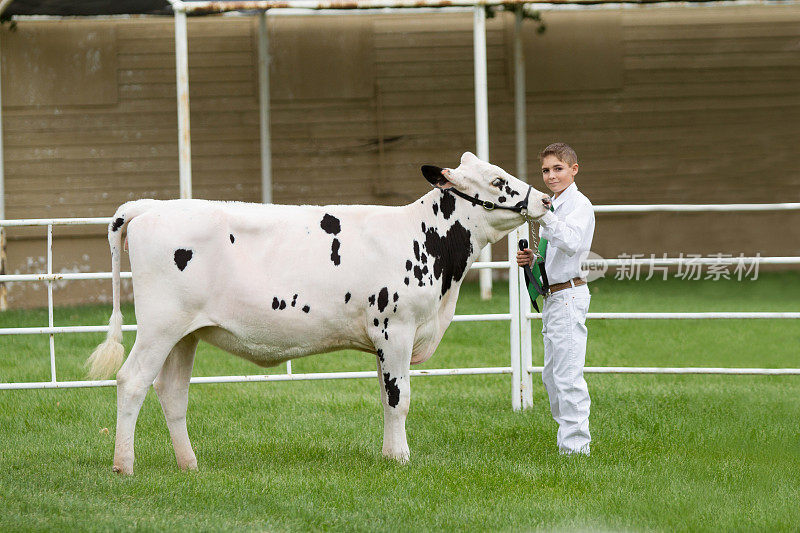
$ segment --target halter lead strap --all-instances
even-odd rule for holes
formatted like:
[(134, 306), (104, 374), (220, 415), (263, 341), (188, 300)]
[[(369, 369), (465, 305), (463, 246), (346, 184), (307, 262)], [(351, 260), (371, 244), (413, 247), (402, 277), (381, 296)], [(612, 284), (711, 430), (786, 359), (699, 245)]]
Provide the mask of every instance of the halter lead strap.
[(452, 193), (468, 201), (474, 205), (479, 205), (488, 210), (501, 209), (513, 211), (519, 213), (526, 219), (530, 219), (533, 218), (529, 216), (527, 210), (528, 201), (532, 188), (529, 184), (529, 188), (524, 198), (514, 206), (502, 206), (489, 201), (482, 201), (468, 195), (454, 188), (442, 189), (444, 193)]

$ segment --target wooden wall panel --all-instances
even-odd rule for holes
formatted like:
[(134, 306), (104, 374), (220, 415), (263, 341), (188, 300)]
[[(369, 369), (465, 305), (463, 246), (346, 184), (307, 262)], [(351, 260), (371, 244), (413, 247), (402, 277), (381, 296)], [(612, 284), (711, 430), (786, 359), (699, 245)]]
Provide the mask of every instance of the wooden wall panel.
[[(596, 15), (586, 12), (543, 13), (550, 32), (538, 36), (535, 23), (526, 23), (529, 171), (538, 185), (536, 152), (555, 139), (573, 144), (580, 157), (579, 185), (596, 204), (800, 201), (800, 7), (772, 5), (619, 10)], [(276, 203), (373, 203), (397, 205), (413, 201), (430, 187), (419, 173), (420, 164), (452, 165), (475, 144), (471, 14), (428, 14), (269, 19), (274, 60), (272, 72), (273, 197)], [(167, 18), (138, 18), (126, 20), (20, 21), (19, 31), (36, 31), (64, 48), (83, 33), (104, 34), (105, 76), (113, 82), (113, 99), (98, 96), (80, 104), (42, 100), (35, 105), (2, 105), (8, 218), (107, 216), (123, 201), (142, 197), (173, 198), (178, 194), (177, 124), (173, 22)], [(194, 196), (213, 199), (259, 201), (260, 187), (256, 20), (236, 17), (208, 17), (189, 19), (192, 149)], [(608, 258), (621, 253), (734, 252), (800, 256), (800, 221), (797, 215), (599, 215), (594, 249)], [(499, 14), (487, 22), (491, 160), (515, 173), (511, 15)], [(60, 269), (107, 270), (108, 259), (103, 228), (60, 228), (55, 234), (67, 236), (58, 253), (69, 260)], [(8, 272), (24, 272), (41, 267), (42, 230), (11, 230)], [(86, 81), (70, 77), (62, 87), (42, 87), (43, 94), (89, 94)], [(88, 290), (108, 283), (59, 286), (59, 302), (81, 301)], [(11, 295), (13, 305), (34, 305), (40, 294), (15, 283)], [(0, 30), (5, 61), (12, 37), (5, 25)], [(323, 67), (339, 64), (340, 79)], [(341, 54), (326, 63), (331, 44)], [(505, 257), (503, 244), (495, 248), (495, 258)], [(577, 70), (579, 83), (570, 84), (570, 72)], [(4, 98), (10, 78), (4, 70)]]

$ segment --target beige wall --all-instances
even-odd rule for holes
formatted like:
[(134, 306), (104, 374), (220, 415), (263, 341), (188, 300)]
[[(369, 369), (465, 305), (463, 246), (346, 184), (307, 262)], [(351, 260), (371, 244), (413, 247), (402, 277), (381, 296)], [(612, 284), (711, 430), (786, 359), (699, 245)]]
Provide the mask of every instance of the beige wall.
[[(800, 8), (789, 6), (748, 7), (742, 6), (544, 13), (547, 31), (539, 36), (534, 23), (526, 23), (529, 170), (537, 184), (536, 150), (557, 139), (574, 145), (581, 161), (579, 185), (595, 204), (773, 202), (800, 201)], [(417, 168), (424, 163), (450, 165), (475, 145), (471, 15), (425, 15), (270, 18), (274, 202), (407, 204), (428, 189)], [(139, 197), (172, 198), (178, 195), (174, 48), (171, 18), (136, 18), (127, 20), (19, 21), (15, 33), (0, 27), (7, 218), (110, 216), (119, 203)], [(252, 18), (210, 17), (189, 20), (192, 150), (194, 195), (199, 198), (256, 201), (260, 198), (256, 25)], [(800, 255), (800, 214), (759, 215), (709, 214), (598, 215), (594, 249), (608, 258), (623, 253), (761, 253), (765, 255)], [(503, 13), (487, 23), (491, 160), (515, 173), (512, 52), (513, 18)], [(107, 271), (109, 259), (103, 229), (57, 228), (55, 270)], [(42, 268), (43, 230), (10, 230), (8, 273)], [(105, 300), (109, 292), (107, 282), (66, 282), (56, 293), (56, 303)], [(44, 289), (18, 283), (9, 287), (12, 306), (41, 305)]]

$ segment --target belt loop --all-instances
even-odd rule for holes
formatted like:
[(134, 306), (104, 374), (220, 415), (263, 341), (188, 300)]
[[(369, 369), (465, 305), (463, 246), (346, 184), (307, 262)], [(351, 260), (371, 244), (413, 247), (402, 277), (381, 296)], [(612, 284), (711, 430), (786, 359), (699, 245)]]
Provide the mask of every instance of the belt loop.
[(575, 280), (571, 279), (569, 281), (572, 288), (576, 287), (575, 286), (574, 281)]

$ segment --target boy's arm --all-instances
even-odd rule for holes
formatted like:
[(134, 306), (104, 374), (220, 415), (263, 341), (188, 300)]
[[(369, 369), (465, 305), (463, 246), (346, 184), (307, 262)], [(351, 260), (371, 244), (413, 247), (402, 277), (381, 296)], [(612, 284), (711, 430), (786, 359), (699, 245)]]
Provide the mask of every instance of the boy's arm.
[(568, 219), (563, 220), (553, 213), (548, 212), (538, 220), (542, 227), (542, 237), (547, 239), (548, 243), (558, 248), (569, 256), (573, 256), (580, 248), (586, 234), (593, 225), (594, 213), (591, 205), (583, 205), (568, 215)]

